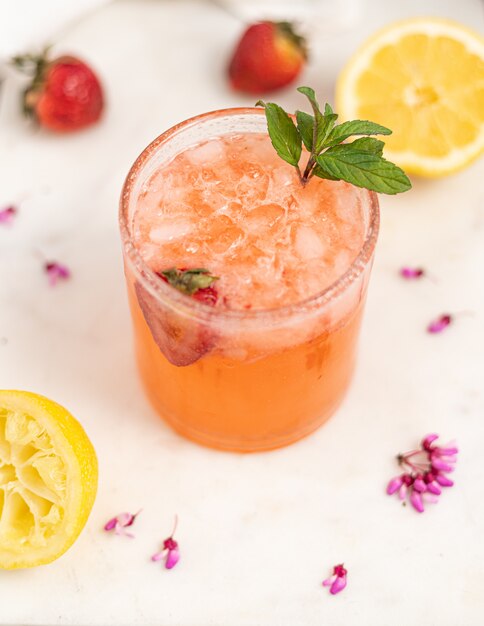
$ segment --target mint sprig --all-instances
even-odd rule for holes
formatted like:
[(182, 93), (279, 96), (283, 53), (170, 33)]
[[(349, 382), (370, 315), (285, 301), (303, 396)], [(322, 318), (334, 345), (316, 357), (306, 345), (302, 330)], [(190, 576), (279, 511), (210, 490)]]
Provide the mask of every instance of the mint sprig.
[[(349, 121), (336, 125), (338, 115), (334, 113), (330, 105), (326, 103), (323, 114), (320, 108), (313, 89), (302, 86), (297, 90), (309, 99), (313, 115), (299, 110), (295, 112), (296, 124), (292, 117), (278, 105), (260, 100), (255, 105), (264, 107), (271, 141), (278, 155), (285, 161), (296, 168), (302, 184), (306, 184), (313, 176), (336, 181), (340, 180), (381, 193), (394, 194), (409, 190), (412, 184), (402, 169), (382, 157), (384, 142), (371, 135), (390, 135), (392, 130), (373, 122), (364, 120)], [(309, 153), (309, 157), (302, 174), (299, 163), (303, 144)], [(344, 143), (348, 138), (360, 136), (349, 143)]]

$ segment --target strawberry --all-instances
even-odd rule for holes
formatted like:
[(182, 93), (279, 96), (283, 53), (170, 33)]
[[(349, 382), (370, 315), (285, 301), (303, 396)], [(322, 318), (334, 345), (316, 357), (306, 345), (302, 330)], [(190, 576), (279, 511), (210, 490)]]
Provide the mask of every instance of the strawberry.
[[(162, 305), (147, 291), (139, 283), (135, 282), (135, 289), (139, 305), (156, 343), (169, 362), (176, 366), (186, 366), (195, 362), (212, 349), (215, 339), (214, 334), (208, 326), (200, 324), (197, 320), (187, 318), (173, 311)], [(217, 289), (211, 284), (219, 277), (212, 276), (206, 269), (181, 269), (171, 268), (162, 272), (156, 272), (159, 277), (187, 295), (211, 307), (216, 305), (218, 297)]]
[(23, 105), (25, 113), (34, 117), (41, 126), (50, 130), (60, 132), (68, 132), (75, 131), (88, 126), (98, 121), (102, 113), (104, 101), (102, 88), (98, 78), (91, 68), (81, 60), (72, 56), (64, 56), (49, 60), (46, 50), (41, 56), (28, 55), (16, 57), (12, 61), (18, 68), (28, 72), (32, 75), (32, 81), (25, 91), (23, 98)]
[(291, 24), (287, 22), (277, 22), (265, 21), (249, 26), (244, 32), (236, 48), (228, 68), (229, 79), (233, 88), (237, 90), (254, 94), (272, 91), (283, 87), (294, 81), (301, 71), (307, 58), (306, 44), (304, 38), (297, 34)]

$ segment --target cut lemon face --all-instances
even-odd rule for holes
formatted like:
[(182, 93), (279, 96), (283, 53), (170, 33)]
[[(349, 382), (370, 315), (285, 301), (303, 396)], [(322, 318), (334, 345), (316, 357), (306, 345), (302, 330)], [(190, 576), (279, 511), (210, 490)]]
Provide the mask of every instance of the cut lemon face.
[(92, 445), (81, 425), (66, 409), (42, 396), (23, 391), (0, 391), (0, 568), (9, 569), (31, 567), (51, 562), (60, 556), (73, 544), (87, 521), (96, 495), (98, 470), (96, 454)]
[(418, 18), (393, 24), (379, 32), (364, 44), (350, 60), (338, 80), (336, 97), (337, 109), (343, 119), (369, 119), (392, 129), (394, 134), (385, 139), (385, 156), (409, 172), (432, 177), (442, 176), (460, 169), (478, 157), (484, 150), (484, 40), (477, 34), (457, 23), (433, 18)]

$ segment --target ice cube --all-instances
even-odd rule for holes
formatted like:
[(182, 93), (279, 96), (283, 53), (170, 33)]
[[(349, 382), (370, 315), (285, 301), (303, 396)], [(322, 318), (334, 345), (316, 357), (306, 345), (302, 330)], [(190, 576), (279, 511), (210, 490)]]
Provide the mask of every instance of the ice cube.
[(224, 149), (220, 140), (212, 139), (192, 149), (188, 150), (184, 153), (188, 160), (194, 165), (199, 166), (211, 164), (222, 159), (224, 155)]
[(290, 167), (292, 166), (286, 165), (273, 170), (271, 178), (272, 183), (276, 189), (280, 187), (285, 187), (291, 185), (294, 181), (294, 177), (293, 168)]
[(187, 235), (193, 228), (193, 223), (185, 219), (165, 219), (163, 223), (155, 227), (150, 230), (150, 240), (155, 243), (159, 244), (169, 242)]
[(323, 257), (325, 246), (318, 235), (313, 229), (303, 225), (297, 227), (295, 238), (295, 251), (301, 259), (306, 260)]

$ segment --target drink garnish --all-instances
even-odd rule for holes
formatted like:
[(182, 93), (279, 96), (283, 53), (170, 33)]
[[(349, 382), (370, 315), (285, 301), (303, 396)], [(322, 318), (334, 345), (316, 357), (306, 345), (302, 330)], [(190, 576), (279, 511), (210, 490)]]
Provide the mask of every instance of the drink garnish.
[[(192, 364), (212, 349), (215, 339), (213, 327), (202, 323), (198, 324), (194, 320), (185, 318), (162, 306), (140, 283), (135, 282), (135, 290), (142, 313), (151, 331), (154, 340), (169, 362), (177, 366), (186, 366)], [(208, 269), (202, 268), (194, 268), (190, 269), (173, 267), (156, 272), (157, 276), (181, 292), (209, 307), (214, 307), (218, 299), (218, 293), (213, 283), (220, 278), (212, 275)]]
[(211, 275), (209, 270), (204, 268), (184, 269), (178, 269), (173, 267), (156, 273), (163, 279), (181, 292), (189, 295), (193, 295), (202, 290), (209, 288), (219, 277)]
[[(296, 168), (303, 186), (314, 176), (335, 181), (342, 180), (357, 186), (381, 193), (394, 194), (409, 190), (412, 184), (401, 168), (382, 157), (384, 142), (371, 135), (389, 135), (393, 131), (374, 122), (363, 120), (354, 120), (336, 124), (338, 116), (327, 102), (322, 113), (320, 109), (313, 88), (301, 86), (297, 90), (307, 97), (311, 105), (313, 116), (300, 110), (295, 113), (296, 122), (282, 107), (274, 103), (260, 100), (255, 105), (264, 107), (270, 139), (278, 155), (285, 161)], [(302, 173), (299, 163), (301, 157), (303, 143), (309, 154), (308, 160)], [(349, 137), (361, 136), (349, 143), (344, 143)]]

